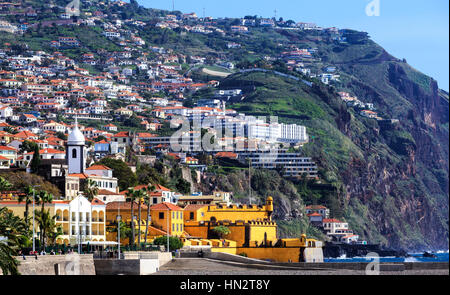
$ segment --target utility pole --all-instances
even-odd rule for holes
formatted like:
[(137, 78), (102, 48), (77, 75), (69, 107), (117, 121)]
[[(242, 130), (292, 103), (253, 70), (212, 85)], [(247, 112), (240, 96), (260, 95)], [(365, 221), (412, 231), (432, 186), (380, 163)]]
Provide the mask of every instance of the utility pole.
[(172, 10), (174, 13), (175, 9), (174, 7), (175, 3), (174, 5), (174, 0), (172, 0)]

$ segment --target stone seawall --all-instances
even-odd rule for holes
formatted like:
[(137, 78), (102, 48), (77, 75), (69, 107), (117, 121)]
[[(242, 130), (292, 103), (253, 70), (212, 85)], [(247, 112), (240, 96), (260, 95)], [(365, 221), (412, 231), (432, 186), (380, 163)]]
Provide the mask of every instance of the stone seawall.
[[(146, 275), (151, 274), (159, 270), (159, 268), (172, 260), (172, 253), (162, 252), (125, 252), (122, 260), (112, 259), (94, 259), (92, 254), (88, 255), (48, 255), (38, 256), (36, 260), (34, 256), (26, 256), (26, 260), (23, 260), (23, 257), (15, 257), (19, 262), (18, 269), (21, 275), (117, 275), (121, 274), (130, 275)], [(2, 272), (0, 269), (0, 276)]]
[(159, 268), (172, 260), (172, 253), (168, 252), (127, 252), (123, 253), (123, 259), (119, 260), (115, 259), (94, 259), (95, 271), (97, 275), (149, 275), (159, 271)]
[(21, 275), (95, 275), (95, 271), (93, 255), (48, 255), (38, 256), (38, 260), (33, 256), (26, 256), (26, 261), (21, 257), (16, 257), (20, 264), (18, 269)]

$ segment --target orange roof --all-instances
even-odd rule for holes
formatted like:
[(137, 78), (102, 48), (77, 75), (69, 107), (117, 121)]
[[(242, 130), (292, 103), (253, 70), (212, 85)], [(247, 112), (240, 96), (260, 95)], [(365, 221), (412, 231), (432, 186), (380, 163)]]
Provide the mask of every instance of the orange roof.
[(305, 209), (311, 209), (315, 210), (320, 209), (328, 209), (324, 206), (320, 205), (308, 205), (310, 206), (306, 206)]
[(106, 166), (102, 165), (94, 165), (90, 167), (85, 170), (112, 170), (112, 169)]
[(83, 173), (78, 173), (80, 174), (68, 174), (69, 177), (75, 177), (83, 179), (89, 178), (88, 177), (87, 175)]
[(149, 209), (154, 210), (161, 211), (159, 210), (168, 211), (166, 210), (175, 211), (183, 211), (183, 209), (182, 208), (170, 203), (165, 202), (161, 203), (154, 205)]
[(102, 201), (96, 198), (95, 197), (91, 203), (93, 205), (104, 205), (106, 204)]

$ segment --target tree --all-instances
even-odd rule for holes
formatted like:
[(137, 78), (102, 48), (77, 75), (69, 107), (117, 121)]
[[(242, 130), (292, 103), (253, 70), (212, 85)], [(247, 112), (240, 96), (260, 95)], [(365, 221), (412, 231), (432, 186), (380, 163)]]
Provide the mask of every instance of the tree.
[(179, 178), (176, 185), (176, 188), (180, 193), (185, 194), (189, 194), (191, 190), (191, 183), (187, 181), (182, 178)]
[[(119, 221), (120, 231), (120, 241), (121, 241), (127, 238), (128, 238), (130, 242), (132, 238), (132, 230), (130, 226), (126, 223), (122, 221)], [(108, 230), (107, 231), (112, 233), (116, 233), (118, 232), (117, 227), (110, 227), (106, 229)]]
[(0, 208), (0, 237), (5, 238), (0, 241), (0, 268), (4, 275), (10, 274), (14, 275), (18, 275), (18, 262), (15, 258), (18, 254), (18, 250), (24, 245), (24, 241), (28, 240), (27, 236), (29, 232), (28, 228), (23, 219), (16, 216), (5, 207)]
[(0, 176), (0, 190), (1, 192), (10, 190), (12, 188), (12, 184), (9, 181), (4, 178)]
[(136, 190), (133, 189), (135, 188), (129, 188), (127, 194), (126, 192), (127, 199), (126, 201), (131, 203), (131, 220), (130, 225), (132, 233), (132, 239), (130, 239), (130, 245), (133, 246), (134, 246), (135, 242), (135, 234), (134, 215), (134, 205), (136, 197)]
[(133, 187), (137, 185), (137, 178), (135, 173), (133, 173), (126, 163), (121, 160), (119, 160), (108, 158), (103, 158), (96, 164), (102, 164), (112, 169), (113, 169), (113, 177), (118, 178), (118, 183), (121, 190), (125, 190), (129, 187), (133, 186)]
[(226, 238), (224, 237), (230, 234), (231, 232), (229, 228), (224, 226), (218, 226), (214, 228), (213, 231), (214, 232), (222, 239)]
[(45, 203), (50, 203), (54, 200), (53, 195), (45, 191), (40, 191), (37, 197), (38, 201), (41, 205), (41, 211), (44, 211)]
[(36, 218), (40, 231), (40, 238), (42, 249), (43, 250), (45, 250), (46, 245), (49, 238), (55, 239), (57, 238), (56, 234), (62, 230), (58, 230), (58, 226), (56, 226), (56, 220), (57, 216), (56, 215), (52, 216), (50, 212), (50, 209), (47, 210), (36, 210), (35, 212)]
[[(170, 251), (174, 251), (182, 248), (184, 244), (183, 243), (178, 237), (169, 237), (169, 249)], [(167, 244), (167, 237), (163, 236), (156, 238), (153, 242), (154, 245), (162, 245), (166, 246)]]
[[(88, 201), (92, 204), (93, 200), (95, 199), (98, 194), (99, 190), (98, 187), (97, 182), (89, 178), (86, 186), (83, 192), (84, 196), (88, 199)], [(90, 215), (91, 221), (92, 219), (92, 205), (91, 206)]]
[(35, 151), (37, 144), (34, 142), (26, 140), (25, 139), (21, 146), (20, 151), (22, 153), (26, 152), (30, 152)]
[(146, 194), (146, 190), (145, 189), (142, 189), (135, 191), (135, 197), (138, 201), (138, 244), (140, 247), (141, 243), (141, 205), (143, 202)]
[(29, 222), (29, 216), (28, 218), (29, 212), (29, 205), (32, 203), (34, 194), (34, 189), (32, 186), (28, 186), (25, 190), (25, 194), (24, 195), (20, 194), (18, 198), (19, 203), (20, 202), (25, 201), (25, 207), (24, 216), (25, 222), (28, 226)]
[(31, 172), (33, 173), (37, 173), (40, 163), (40, 158), (39, 149), (38, 145), (35, 145), (34, 150), (34, 152), (32, 160), (30, 164)]
[(149, 223), (150, 209), (151, 197), (151, 193), (155, 191), (155, 186), (151, 184), (146, 188), (146, 195), (145, 193), (144, 201), (147, 206), (146, 226), (145, 235), (144, 237), (145, 241), (145, 245), (147, 245), (147, 239)]

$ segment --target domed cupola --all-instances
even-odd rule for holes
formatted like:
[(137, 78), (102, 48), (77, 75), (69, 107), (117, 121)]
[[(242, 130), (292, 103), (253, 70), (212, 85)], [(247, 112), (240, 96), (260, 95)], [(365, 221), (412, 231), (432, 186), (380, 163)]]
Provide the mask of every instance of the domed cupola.
[(70, 145), (85, 145), (85, 138), (84, 136), (78, 127), (77, 117), (76, 119), (75, 117), (75, 122), (74, 127), (71, 131), (68, 137), (68, 141), (67, 144)]

